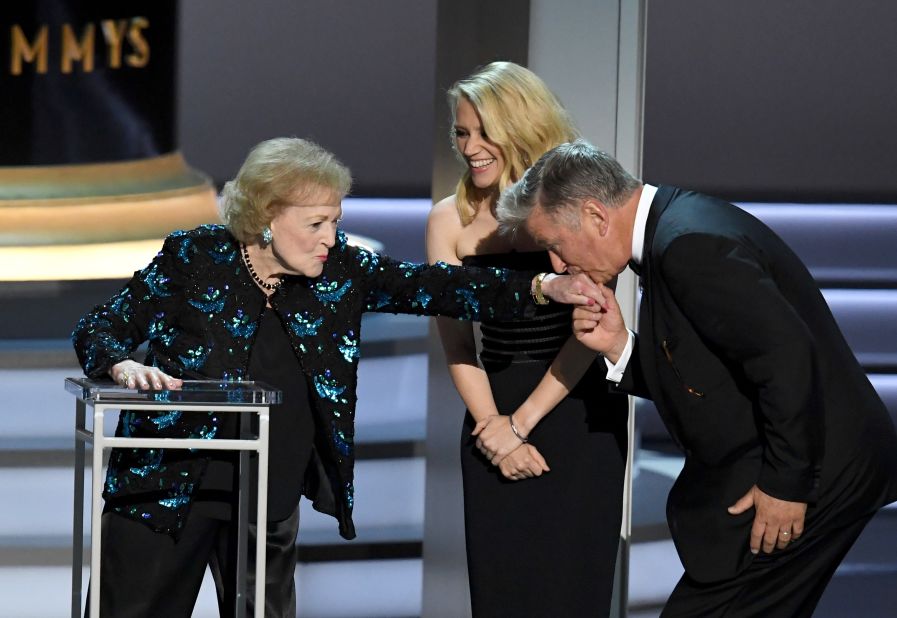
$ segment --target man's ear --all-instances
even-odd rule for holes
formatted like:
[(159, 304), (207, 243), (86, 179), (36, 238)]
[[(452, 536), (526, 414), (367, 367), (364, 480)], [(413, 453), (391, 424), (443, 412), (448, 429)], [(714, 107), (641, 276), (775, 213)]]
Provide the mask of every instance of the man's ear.
[(602, 202), (592, 199), (588, 199), (581, 204), (582, 220), (585, 225), (595, 226), (601, 236), (605, 236), (608, 233), (610, 221), (608, 210)]

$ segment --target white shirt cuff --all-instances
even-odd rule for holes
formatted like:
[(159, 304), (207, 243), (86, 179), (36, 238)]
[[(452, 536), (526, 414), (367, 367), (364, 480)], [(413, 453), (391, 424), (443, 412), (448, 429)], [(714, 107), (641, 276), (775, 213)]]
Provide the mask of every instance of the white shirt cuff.
[(625, 370), (629, 363), (634, 346), (634, 333), (628, 329), (628, 340), (616, 364), (612, 364), (606, 357), (605, 360), (608, 370), (606, 380), (619, 384), (624, 374)]

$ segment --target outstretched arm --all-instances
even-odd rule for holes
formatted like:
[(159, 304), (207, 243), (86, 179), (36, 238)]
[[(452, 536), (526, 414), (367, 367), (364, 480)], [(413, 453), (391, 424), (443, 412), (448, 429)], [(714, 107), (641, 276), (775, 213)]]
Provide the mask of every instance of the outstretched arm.
[[(531, 296), (537, 273), (522, 273), (496, 268), (466, 268), (461, 266), (452, 245), (447, 252), (440, 236), (435, 250), (429, 252), (430, 265), (404, 262), (345, 243), (345, 236), (340, 236), (335, 251), (350, 270), (352, 294), (360, 293), (364, 311), (400, 313), (449, 317), (477, 321), (488, 319), (511, 320), (529, 315), (535, 307)], [(573, 276), (560, 276), (543, 283), (542, 290), (544, 295), (554, 301), (572, 304), (588, 304), (598, 297), (597, 288), (585, 274)], [(428, 238), (434, 238), (434, 213), (428, 222)]]

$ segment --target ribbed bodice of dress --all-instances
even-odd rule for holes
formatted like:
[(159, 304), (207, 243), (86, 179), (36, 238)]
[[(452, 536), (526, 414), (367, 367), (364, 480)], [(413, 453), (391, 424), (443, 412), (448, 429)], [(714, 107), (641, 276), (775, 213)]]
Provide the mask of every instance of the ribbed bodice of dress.
[[(572, 308), (567, 305), (551, 303), (543, 306), (537, 306), (534, 318), (514, 321), (485, 321), (481, 323), (482, 347), (480, 358), (485, 363), (489, 362), (506, 363), (553, 359), (572, 332)], [(536, 273), (553, 271), (547, 251), (533, 252), (516, 252), (467, 256), (462, 260), (463, 266), (496, 267)]]

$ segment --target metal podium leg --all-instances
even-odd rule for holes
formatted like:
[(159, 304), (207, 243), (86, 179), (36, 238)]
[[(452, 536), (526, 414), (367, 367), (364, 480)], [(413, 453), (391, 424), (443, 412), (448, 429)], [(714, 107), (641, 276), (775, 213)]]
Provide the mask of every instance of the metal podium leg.
[(75, 449), (74, 472), (74, 485), (73, 520), (71, 612), (72, 618), (80, 618), (82, 593), (83, 534), (84, 486), (85, 441), (81, 432), (85, 431), (86, 405), (82, 399), (76, 399)]
[(92, 502), (91, 517), (91, 547), (90, 572), (91, 584), (89, 590), (90, 618), (100, 618), (101, 566), (101, 522), (103, 506), (102, 501), (102, 494), (103, 480), (102, 476), (104, 445), (104, 418), (105, 406), (96, 404), (94, 408), (93, 421), (93, 443), (91, 495)]
[[(238, 476), (238, 498), (236, 553), (235, 618), (245, 618), (246, 613), (247, 557), (249, 515), (248, 511), (249, 493), (249, 476), (250, 472), (249, 459), (249, 451), (241, 450), (239, 455)], [(249, 436), (246, 424), (247, 414), (239, 412), (239, 439), (245, 439)]]
[(258, 440), (260, 444), (258, 449), (257, 508), (255, 588), (255, 618), (264, 618), (266, 583), (266, 556), (267, 534), (267, 493), (269, 418), (268, 409), (259, 413), (259, 425)]

